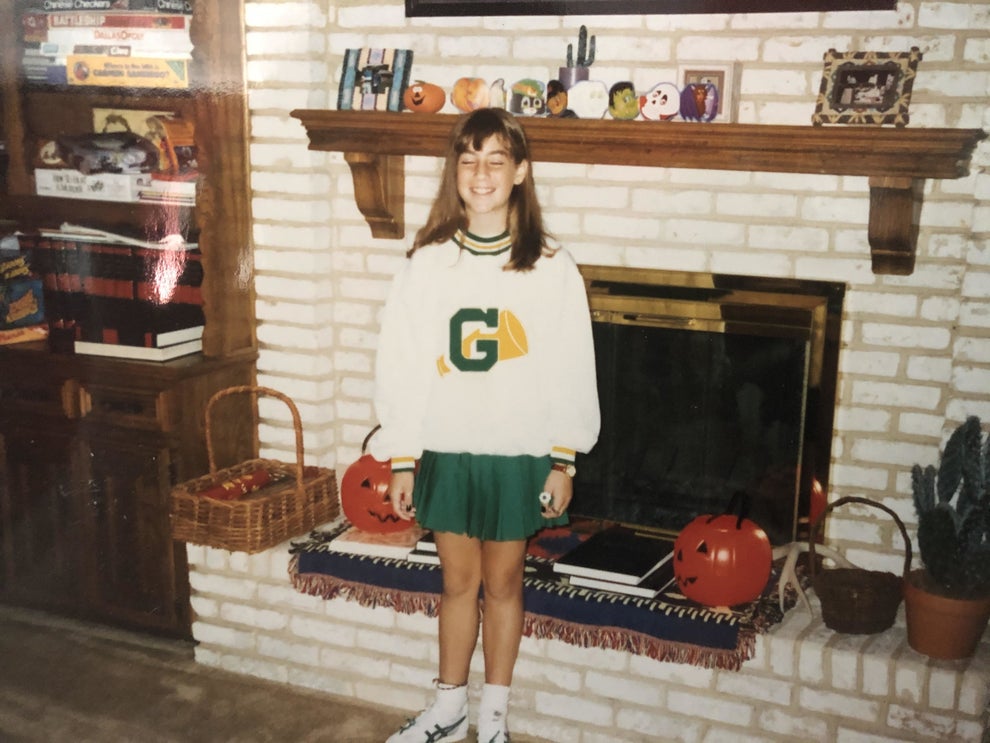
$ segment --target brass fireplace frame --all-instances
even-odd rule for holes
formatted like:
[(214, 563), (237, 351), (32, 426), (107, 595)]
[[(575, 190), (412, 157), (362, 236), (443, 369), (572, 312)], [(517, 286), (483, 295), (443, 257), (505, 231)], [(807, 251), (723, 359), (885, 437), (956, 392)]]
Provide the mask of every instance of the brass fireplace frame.
[(803, 399), (802, 429), (793, 524), (790, 535), (792, 540), (806, 538), (813, 491), (827, 493), (835, 412), (840, 330), (845, 284), (835, 282), (583, 264), (579, 268), (586, 283), (592, 322), (634, 325), (796, 339), (807, 343), (806, 385)]

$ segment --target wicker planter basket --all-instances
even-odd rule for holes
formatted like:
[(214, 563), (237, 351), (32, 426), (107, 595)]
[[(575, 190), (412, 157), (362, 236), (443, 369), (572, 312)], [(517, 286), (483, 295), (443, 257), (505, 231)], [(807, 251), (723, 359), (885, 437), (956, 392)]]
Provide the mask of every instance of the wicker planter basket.
[[(170, 495), (172, 537), (176, 540), (249, 553), (262, 551), (289, 539), (306, 533), (316, 526), (335, 519), (339, 512), (335, 472), (330, 469), (303, 465), (303, 440), (299, 411), (289, 397), (273, 389), (253, 386), (234, 386), (219, 391), (210, 398), (205, 412), (205, 432), (210, 474), (174, 486)], [(223, 469), (216, 469), (211, 426), (211, 412), (216, 402), (225, 396), (244, 393), (272, 396), (283, 401), (291, 411), (295, 435), (296, 461), (290, 464), (275, 460), (257, 458)], [(254, 472), (264, 469), (271, 477), (272, 483), (238, 500), (220, 500), (206, 496), (202, 493)]]
[[(909, 571), (912, 557), (911, 544), (904, 525), (895, 512), (883, 505), (868, 499), (850, 496), (839, 499), (827, 507), (811, 527), (809, 538), (809, 572), (814, 589), (821, 602), (822, 617), (825, 625), (836, 632), (852, 634), (870, 634), (884, 631), (893, 625), (897, 610), (903, 598), (903, 586)], [(905, 544), (905, 557), (902, 576), (887, 572), (866, 570), (854, 567), (822, 570), (816, 574), (815, 542), (822, 523), (832, 509), (848, 503), (860, 503), (882, 510), (892, 517), (899, 528)]]

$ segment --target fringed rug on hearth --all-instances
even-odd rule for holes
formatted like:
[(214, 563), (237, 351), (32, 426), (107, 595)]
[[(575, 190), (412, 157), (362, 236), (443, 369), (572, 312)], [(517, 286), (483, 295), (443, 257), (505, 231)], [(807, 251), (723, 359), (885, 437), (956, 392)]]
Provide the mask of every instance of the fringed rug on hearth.
[[(719, 611), (698, 605), (676, 592), (676, 585), (652, 599), (627, 596), (605, 591), (574, 587), (552, 569), (552, 560), (588, 535), (575, 530), (564, 528), (541, 531), (532, 541), (526, 560), (524, 636), (556, 639), (578, 646), (617, 649), (659, 660), (737, 671), (754, 653), (756, 636), (782, 620), (777, 590), (781, 564), (776, 563), (764, 594), (754, 602)], [(438, 566), (388, 558), (360, 556), (331, 551), (326, 544), (349, 525), (345, 522), (324, 530), (314, 530), (306, 540), (292, 543), (289, 572), (293, 586), (300, 592), (326, 599), (342, 597), (370, 607), (386, 606), (400, 612), (436, 615), (441, 590), (441, 574)], [(789, 586), (785, 593), (785, 610), (794, 605), (797, 595)]]

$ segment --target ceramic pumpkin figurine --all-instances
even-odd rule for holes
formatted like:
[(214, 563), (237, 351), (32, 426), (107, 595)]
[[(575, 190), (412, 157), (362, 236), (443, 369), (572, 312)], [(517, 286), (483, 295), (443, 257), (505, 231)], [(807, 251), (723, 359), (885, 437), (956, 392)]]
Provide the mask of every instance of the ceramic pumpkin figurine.
[(446, 94), (440, 86), (427, 82), (417, 81), (406, 88), (403, 95), (403, 105), (409, 110), (416, 113), (436, 113), (440, 111), (446, 102)]
[(367, 452), (367, 443), (380, 426), (375, 426), (362, 443), (362, 456), (348, 467), (340, 483), (341, 506), (345, 516), (350, 523), (361, 530), (374, 533), (390, 533), (402, 531), (410, 528), (416, 523), (411, 520), (403, 520), (396, 516), (387, 495), (391, 474), (390, 462), (376, 460)]
[[(732, 606), (751, 601), (758, 597), (766, 586), (771, 571), (772, 551), (768, 536), (760, 526), (744, 517), (745, 505), (740, 493), (733, 496), (725, 515), (700, 515), (684, 527), (674, 542), (674, 574), (681, 593), (694, 601), (709, 606)], [(733, 513), (738, 505), (740, 512), (738, 516)]]

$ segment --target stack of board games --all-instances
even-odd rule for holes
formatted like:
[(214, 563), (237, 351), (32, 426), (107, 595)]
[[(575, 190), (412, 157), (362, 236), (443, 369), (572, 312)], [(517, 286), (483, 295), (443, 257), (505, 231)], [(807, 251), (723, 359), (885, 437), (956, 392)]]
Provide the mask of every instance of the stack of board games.
[(64, 85), (157, 88), (188, 88), (192, 45), (189, 33), (189, 23), (192, 13), (192, 0), (88, 0), (84, 9), (78, 9), (76, 0), (26, 0), (21, 14), (23, 75), (28, 82)]

